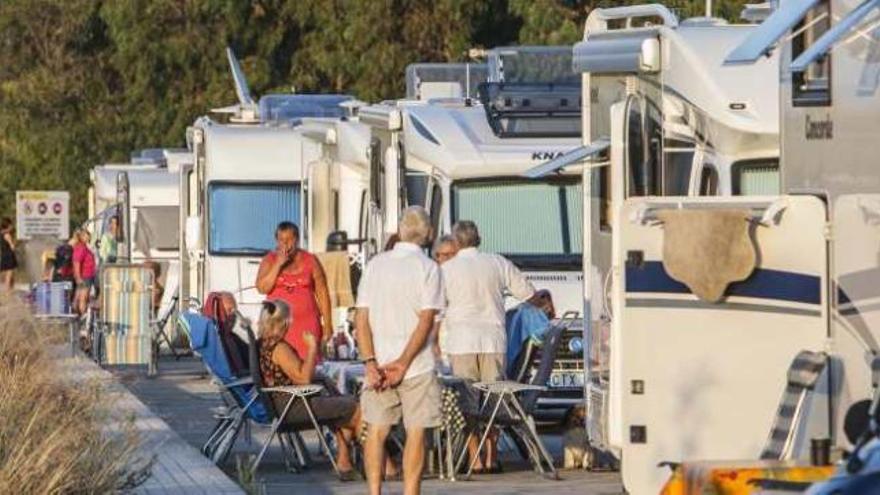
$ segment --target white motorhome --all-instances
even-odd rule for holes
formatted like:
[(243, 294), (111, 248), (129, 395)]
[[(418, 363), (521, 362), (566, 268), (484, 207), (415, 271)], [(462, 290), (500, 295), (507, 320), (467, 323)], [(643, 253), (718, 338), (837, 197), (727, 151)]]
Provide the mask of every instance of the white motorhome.
[(178, 255), (179, 247), (178, 224), (180, 201), (178, 182), (179, 170), (189, 164), (192, 156), (183, 149), (147, 149), (133, 154), (131, 164), (107, 164), (94, 167), (90, 173), (89, 206), (89, 220), (85, 226), (92, 232), (94, 242), (99, 242), (111, 216), (120, 217), (121, 237), (119, 244), (119, 259), (134, 263), (150, 260), (160, 263), (162, 270), (162, 281), (175, 284), (178, 276)]
[(296, 128), (308, 117), (340, 118), (346, 113), (340, 104), (352, 98), (344, 95), (265, 95), (257, 103), (252, 99), (243, 74), (231, 50), (228, 54), (240, 104), (220, 111), (233, 114), (226, 123), (208, 116), (199, 118), (187, 132), (187, 142), (193, 156), (193, 166), (181, 169), (180, 182), (183, 220), (181, 228), (185, 243), (179, 254), (185, 271), (182, 305), (190, 295), (201, 300), (212, 291), (233, 292), (244, 315), (255, 318), (264, 297), (253, 287), (262, 256), (275, 247), (274, 230), (280, 221), (292, 221), (301, 227), (300, 243), (304, 249), (313, 249), (313, 244), (325, 239), (315, 239), (309, 219), (310, 185), (309, 164), (321, 159), (321, 148), (315, 141), (305, 138)]
[[(416, 97), (361, 107), (360, 120), (371, 127), (371, 177), (375, 186), (370, 196), (381, 212), (373, 235), (379, 247), (396, 229), (400, 208), (417, 203), (430, 210), (438, 233), (446, 233), (457, 219), (472, 219), (480, 225), (484, 250), (503, 253), (525, 270), (538, 286), (551, 289), (559, 310), (581, 311), (579, 265), (581, 244), (579, 187), (576, 175), (553, 177), (537, 183), (519, 177), (527, 168), (576, 147), (580, 137), (579, 80), (570, 69), (570, 47), (520, 47), (492, 49), (488, 54), (488, 80), (478, 94), (470, 92), (475, 80), (486, 75), (486, 66), (460, 66), (457, 78), (470, 77), (469, 84), (457, 80), (408, 84)], [(410, 78), (428, 67), (411, 67)], [(456, 68), (445, 66), (452, 73)]]
[[(397, 230), (398, 214), (407, 205), (420, 205), (429, 210), (437, 234), (448, 233), (456, 220), (474, 220), (481, 230), (481, 249), (503, 254), (520, 267), (538, 288), (551, 291), (558, 314), (579, 315), (582, 310), (580, 263), (582, 246), (580, 178), (576, 171), (534, 181), (521, 177), (524, 172), (537, 164), (569, 151), (580, 143), (580, 78), (571, 69), (571, 47), (499, 47), (485, 52), (486, 64), (417, 64), (407, 69), (409, 98), (361, 107), (359, 120), (371, 127), (369, 197), (372, 209), (368, 222), (368, 245), (380, 247)], [(542, 398), (542, 406), (562, 413), (582, 401), (582, 361), (576, 351), (570, 351), (567, 340), (550, 381), (552, 395)]]
[(591, 355), (593, 364), (587, 381), (591, 445), (601, 450), (617, 444), (607, 422), (616, 405), (608, 400), (608, 377), (614, 357), (608, 344), (609, 324), (614, 313), (611, 308), (612, 264), (616, 235), (614, 226), (624, 200), (631, 197), (756, 195), (778, 193), (779, 120), (778, 115), (778, 57), (772, 56), (753, 66), (730, 68), (722, 66), (727, 52), (756, 27), (747, 25), (728, 25), (725, 21), (709, 17), (681, 20), (660, 4), (592, 10), (587, 21), (583, 41), (574, 46), (574, 67), (583, 77), (583, 146), (527, 172), (529, 177), (541, 177), (573, 165), (584, 165), (582, 183), (588, 185), (583, 206), (583, 229), (587, 234), (583, 252), (585, 309), (585, 353)]
[[(634, 494), (658, 493), (669, 472), (658, 463), (695, 460), (808, 459), (811, 439), (831, 438), (836, 448), (850, 447), (842, 429), (846, 412), (853, 403), (871, 397), (871, 361), (879, 352), (880, 322), (875, 313), (880, 269), (880, 231), (877, 226), (880, 180), (876, 167), (872, 112), (877, 111), (876, 2), (809, 0), (784, 0), (768, 19), (727, 48), (726, 63), (730, 69), (764, 64), (767, 56), (779, 57), (779, 105), (781, 117), (780, 195), (772, 194), (742, 198), (627, 198), (615, 221), (610, 438), (622, 453), (623, 484)], [(746, 258), (724, 254), (717, 259), (707, 258), (708, 252), (718, 253), (717, 239), (730, 239), (731, 232), (722, 233), (723, 217), (732, 214), (744, 217), (736, 235), (746, 237), (753, 250)], [(747, 260), (748, 274), (720, 278), (725, 288), (719, 301), (697, 296), (699, 284)], [(701, 268), (682, 276), (665, 246), (701, 247), (691, 264)], [(677, 220), (697, 214), (709, 226), (685, 240), (675, 234)], [(804, 367), (803, 355), (813, 360), (813, 371)]]

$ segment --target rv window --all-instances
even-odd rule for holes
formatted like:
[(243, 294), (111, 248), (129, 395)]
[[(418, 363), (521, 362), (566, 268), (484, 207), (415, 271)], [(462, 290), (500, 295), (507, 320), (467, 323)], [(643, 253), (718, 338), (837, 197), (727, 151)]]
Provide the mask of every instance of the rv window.
[[(792, 97), (794, 106), (828, 106), (831, 102), (830, 52), (809, 66), (804, 72), (792, 72)], [(794, 60), (830, 29), (831, 23), (830, 0), (822, 0), (808, 12), (803, 21), (794, 28), (795, 35), (792, 40), (792, 59)]]
[(778, 195), (780, 191), (780, 178), (778, 160), (750, 160), (734, 163), (731, 168), (733, 194), (745, 196), (756, 195)]
[(662, 194), (660, 185), (661, 181), (660, 167), (662, 162), (662, 135), (661, 116), (659, 110), (652, 105), (643, 106), (643, 99), (635, 97), (631, 97), (628, 102), (626, 127), (626, 157), (628, 176), (628, 196), (646, 196)]
[(704, 164), (701, 173), (699, 194), (702, 196), (714, 196), (718, 195), (718, 175), (713, 165), (709, 164)]
[(370, 197), (372, 203), (380, 207), (382, 206), (382, 184), (384, 175), (382, 159), (382, 154), (381, 141), (377, 138), (373, 138), (370, 143), (370, 167), (369, 171), (370, 175), (369, 179)]
[(208, 186), (209, 234), (209, 250), (211, 254), (228, 255), (261, 255), (275, 247), (274, 232), (277, 224), (282, 221), (292, 221), (300, 225), (301, 219), (301, 189), (298, 183), (279, 184), (213, 183)]
[(694, 150), (678, 149), (676, 150), (667, 152), (665, 158), (665, 167), (663, 180), (664, 184), (663, 190), (663, 194), (669, 196), (686, 196), (690, 194), (690, 189), (691, 173), (693, 168)]
[(453, 185), (452, 210), (453, 221), (464, 219), (475, 221), (481, 232), (482, 243), (480, 247), (486, 251), (515, 256), (542, 255), (579, 255), (582, 251), (582, 189), (579, 180), (565, 180), (538, 181), (503, 181), (458, 183)]
[(442, 205), (443, 198), (442, 197), (442, 190), (439, 184), (435, 182), (432, 187), (431, 203), (430, 208), (431, 223), (434, 228), (435, 232), (440, 232), (441, 225), (440, 225)]
[(626, 123), (627, 129), (625, 134), (626, 144), (626, 157), (628, 181), (628, 196), (643, 196), (647, 194), (645, 186), (642, 180), (643, 176), (642, 169), (644, 165), (644, 152), (642, 136), (642, 123), (641, 106), (638, 99), (630, 99), (627, 110)]
[(427, 206), (425, 202), (426, 201), (428, 182), (428, 175), (420, 172), (407, 171), (405, 176), (406, 190), (406, 206), (411, 206), (415, 205), (422, 206)]
[(613, 211), (611, 193), (611, 171), (609, 166), (599, 167), (596, 175), (598, 179), (599, 218), (599, 229), (604, 232), (610, 232), (612, 229), (612, 215)]

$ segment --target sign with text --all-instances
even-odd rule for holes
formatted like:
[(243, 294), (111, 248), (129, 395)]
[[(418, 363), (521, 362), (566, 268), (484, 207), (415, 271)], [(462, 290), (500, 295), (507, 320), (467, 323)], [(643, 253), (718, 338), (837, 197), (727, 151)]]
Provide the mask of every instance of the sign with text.
[(69, 239), (69, 191), (16, 191), (16, 224), (17, 238), (21, 240), (36, 237), (55, 237), (61, 239)]

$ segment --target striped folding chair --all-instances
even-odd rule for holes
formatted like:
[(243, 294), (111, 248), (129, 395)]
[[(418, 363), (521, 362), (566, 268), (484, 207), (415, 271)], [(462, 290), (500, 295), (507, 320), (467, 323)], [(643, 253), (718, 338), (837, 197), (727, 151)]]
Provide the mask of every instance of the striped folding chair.
[(824, 352), (803, 351), (798, 353), (789, 368), (787, 376), (787, 384), (782, 396), (773, 425), (764, 448), (760, 456), (761, 460), (782, 460), (790, 457), (795, 435), (803, 415), (803, 408), (808, 395), (812, 393), (821, 375), (827, 364), (828, 357)]
[(153, 274), (152, 270), (141, 265), (115, 264), (103, 267), (101, 274), (101, 289), (102, 301), (100, 317), (97, 327), (100, 331), (98, 349), (95, 356), (99, 363), (107, 365), (147, 365), (154, 369), (153, 339), (151, 322), (152, 306)]

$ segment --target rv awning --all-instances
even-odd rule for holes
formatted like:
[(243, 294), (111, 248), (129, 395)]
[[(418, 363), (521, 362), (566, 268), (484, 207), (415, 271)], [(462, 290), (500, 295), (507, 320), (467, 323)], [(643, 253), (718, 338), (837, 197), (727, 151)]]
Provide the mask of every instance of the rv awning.
[(176, 250), (179, 246), (179, 208), (175, 206), (149, 206), (137, 208), (137, 212), (134, 237), (134, 243), (138, 250), (145, 254), (149, 254), (153, 249), (162, 250)]
[(783, 1), (775, 12), (760, 25), (736, 48), (725, 59), (725, 64), (742, 64), (753, 63), (770, 50), (773, 45), (794, 26), (803, 19), (807, 12), (817, 4), (820, 0), (804, 0), (792, 1)]
[(803, 72), (810, 65), (825, 55), (838, 40), (858, 25), (869, 14), (880, 6), (880, 0), (866, 0), (846, 17), (837, 23), (815, 42), (796, 59), (791, 63), (791, 70), (794, 72)]
[(527, 170), (523, 175), (528, 178), (533, 179), (539, 178), (558, 171), (568, 166), (578, 164), (607, 150), (610, 146), (610, 140), (606, 138), (601, 138), (586, 146), (582, 146), (574, 149), (554, 159)]
[(646, 30), (624, 36), (616, 33), (612, 36), (594, 35), (584, 41), (577, 43), (573, 49), (573, 67), (576, 72), (586, 72), (596, 74), (607, 73), (638, 72), (641, 66), (642, 46), (644, 40), (658, 37), (656, 30)]

